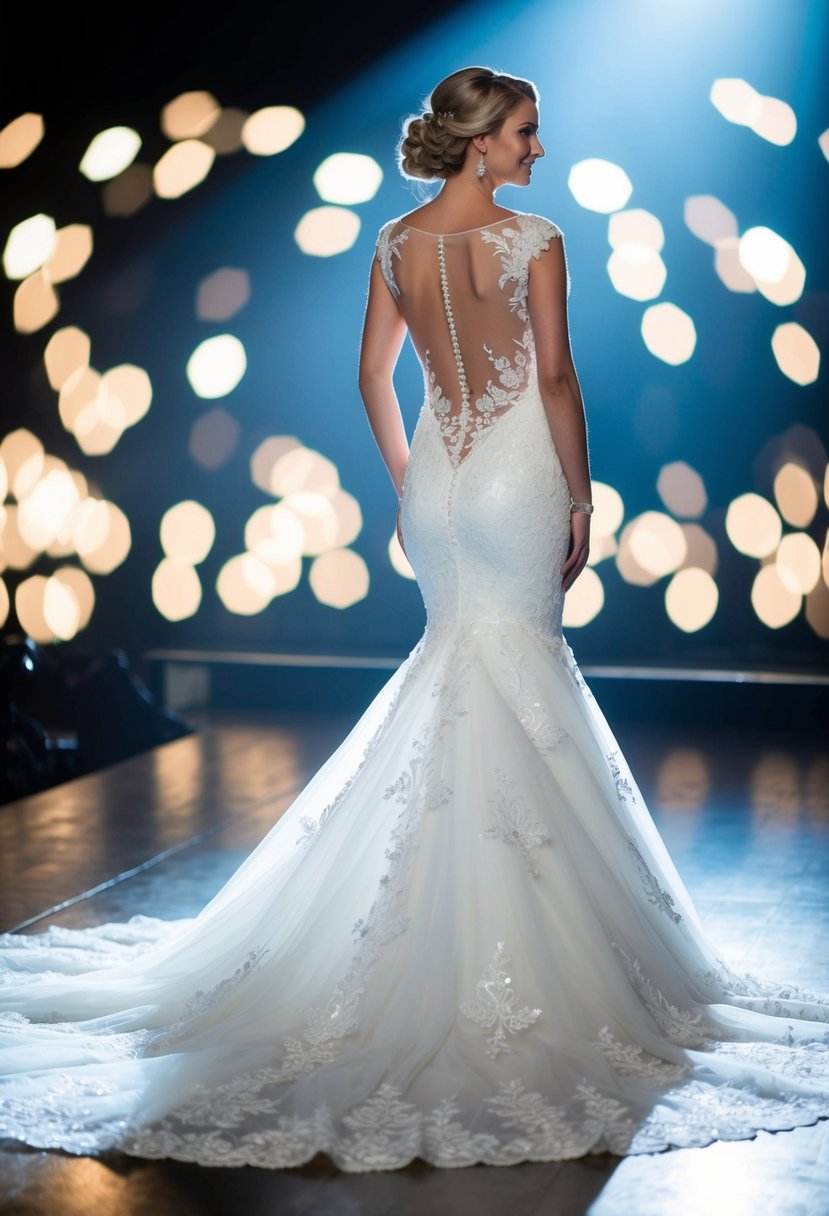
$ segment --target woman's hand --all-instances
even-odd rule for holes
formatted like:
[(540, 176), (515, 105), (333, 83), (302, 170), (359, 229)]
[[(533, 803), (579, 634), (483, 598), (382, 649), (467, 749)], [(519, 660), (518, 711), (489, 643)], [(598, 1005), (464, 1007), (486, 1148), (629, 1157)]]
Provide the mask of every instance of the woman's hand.
[(569, 554), (561, 569), (563, 590), (567, 592), (585, 566), (589, 553), (590, 517), (586, 512), (575, 511), (570, 513), (570, 526), (571, 532)]

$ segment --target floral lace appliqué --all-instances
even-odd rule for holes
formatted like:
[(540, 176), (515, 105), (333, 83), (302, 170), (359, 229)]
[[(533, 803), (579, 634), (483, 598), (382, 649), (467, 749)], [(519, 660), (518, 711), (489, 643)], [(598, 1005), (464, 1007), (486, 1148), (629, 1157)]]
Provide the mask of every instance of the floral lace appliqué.
[(668, 1082), (690, 1075), (692, 1071), (690, 1064), (674, 1063), (648, 1053), (640, 1046), (632, 1044), (624, 1044), (615, 1037), (607, 1026), (603, 1026), (599, 1033), (597, 1045), (619, 1076), (651, 1079)]
[(666, 891), (662, 889), (656, 877), (650, 869), (641, 852), (635, 838), (629, 836), (628, 841), (629, 848), (636, 858), (638, 866), (649, 903), (661, 910), (675, 923), (680, 923), (683, 919), (682, 915), (674, 909), (674, 898)]
[(585, 1108), (581, 1118), (568, 1113), (564, 1108), (553, 1106), (539, 1093), (526, 1090), (522, 1082), (514, 1080), (501, 1084), (498, 1094), (487, 1101), (486, 1105), (501, 1118), (506, 1126), (519, 1131), (521, 1140), (533, 1159), (541, 1160), (579, 1155), (593, 1148), (608, 1147), (610, 1151), (624, 1153), (631, 1140), (635, 1126), (626, 1107), (614, 1099), (603, 1096), (595, 1087), (585, 1083), (578, 1085), (574, 1096)]
[(670, 1002), (644, 973), (638, 959), (632, 959), (617, 943), (611, 942), (612, 946), (622, 957), (628, 976), (642, 1001), (661, 1030), (670, 1041), (685, 1047), (705, 1047), (713, 1041), (712, 1037), (703, 1027), (702, 1014), (681, 1010)]
[(399, 297), (400, 291), (394, 278), (393, 267), (393, 257), (401, 258), (400, 247), (405, 241), (409, 234), (408, 228), (404, 228), (392, 239), (390, 235), (391, 230), (394, 226), (394, 220), (383, 227), (378, 237), (376, 251), (384, 280), (395, 297)]
[(697, 971), (696, 977), (708, 987), (714, 989), (718, 999), (736, 996), (746, 998), (740, 1001), (740, 1006), (778, 1017), (791, 1017), (819, 1022), (829, 1022), (829, 996), (807, 990), (797, 985), (758, 977), (748, 972), (738, 973), (722, 960), (718, 958), (715, 966)]
[(499, 840), (517, 850), (529, 874), (538, 878), (540, 873), (534, 855), (538, 848), (551, 841), (551, 836), (540, 822), (534, 821), (522, 795), (515, 793), (516, 779), (509, 777), (499, 768), (496, 772), (497, 796), (495, 802), (496, 823), (480, 833), (481, 837)]
[(354, 783), (370, 758), (376, 751), (394, 718), (395, 712), (406, 690), (410, 685), (423, 661), (425, 650), (425, 638), (421, 638), (405, 662), (405, 670), (401, 669), (403, 677), (394, 694), (383, 718), (370, 738), (356, 767), (331, 801), (324, 807), (317, 820), (307, 815), (300, 818), (299, 823), (303, 833), (296, 840), (296, 845), (306, 845), (329, 820), (346, 798)]
[(502, 637), (499, 646), (500, 664), (509, 698), (522, 726), (536, 749), (543, 755), (548, 755), (559, 745), (569, 738), (568, 732), (553, 721), (538, 689), (534, 677), (528, 669), (527, 655), (510, 642), (506, 637)]
[(627, 777), (622, 772), (621, 767), (617, 759), (618, 751), (608, 754), (607, 758), (616, 787), (619, 799), (621, 803), (627, 803), (628, 799), (632, 804), (636, 803), (631, 784)]
[(534, 216), (516, 217), (516, 226), (503, 227), (499, 231), (483, 230), (481, 236), (484, 241), (495, 246), (495, 253), (501, 258), (502, 270), (498, 285), (503, 289), (508, 282), (514, 284), (514, 289), (509, 306), (524, 322), (529, 319), (526, 304), (528, 293), (530, 259), (538, 257), (549, 248), (551, 238), (561, 235), (561, 231), (550, 222)]
[(485, 1053), (493, 1060), (501, 1054), (514, 1054), (514, 1050), (508, 1041), (508, 1035), (514, 1035), (526, 1029), (537, 1021), (543, 1011), (525, 1006), (515, 1010), (516, 993), (510, 986), (512, 981), (506, 967), (510, 960), (503, 942), (498, 942), (494, 953), (481, 978), (476, 985), (476, 1000), (463, 1002), (460, 1007), (462, 1013), (486, 1031), (493, 1031), (486, 1041)]
[(384, 799), (394, 799), (415, 811), (432, 810), (449, 803), (453, 792), (445, 782), (435, 775), (439, 761), (435, 747), (435, 725), (428, 722), (420, 737), (412, 741), (412, 755), (406, 767), (384, 793)]

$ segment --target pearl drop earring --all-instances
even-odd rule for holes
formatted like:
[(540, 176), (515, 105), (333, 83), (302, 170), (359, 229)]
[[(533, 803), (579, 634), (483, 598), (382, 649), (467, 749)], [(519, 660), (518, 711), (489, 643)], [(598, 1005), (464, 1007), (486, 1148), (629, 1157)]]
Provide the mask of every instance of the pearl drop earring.
[(476, 174), (479, 179), (484, 177), (486, 170), (483, 153), (479, 153), (479, 160), (476, 169)]

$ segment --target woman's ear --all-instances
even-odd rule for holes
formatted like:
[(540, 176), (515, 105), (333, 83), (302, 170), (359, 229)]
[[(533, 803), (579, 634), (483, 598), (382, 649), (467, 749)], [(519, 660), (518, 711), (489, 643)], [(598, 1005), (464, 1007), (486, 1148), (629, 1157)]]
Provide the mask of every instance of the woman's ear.
[(488, 137), (485, 135), (477, 135), (472, 137), (471, 141), (477, 151), (481, 153), (486, 153), (487, 147), (487, 141)]

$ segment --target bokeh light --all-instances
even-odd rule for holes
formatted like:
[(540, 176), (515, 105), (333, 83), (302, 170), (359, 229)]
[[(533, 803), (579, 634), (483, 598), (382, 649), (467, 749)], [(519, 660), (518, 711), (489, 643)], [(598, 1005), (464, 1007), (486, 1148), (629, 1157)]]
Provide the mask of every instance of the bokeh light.
[(669, 617), (676, 626), (687, 633), (695, 632), (701, 629), (711, 621), (717, 610), (719, 595), (716, 583), (708, 571), (695, 567), (685, 567), (672, 576), (665, 590), (665, 606)]
[(38, 556), (38, 550), (26, 542), (20, 531), (18, 524), (19, 507), (15, 504), (10, 504), (4, 508), (2, 534), (0, 538), (2, 542), (2, 567), (20, 570), (28, 569)]
[(205, 90), (190, 90), (179, 95), (163, 107), (160, 117), (160, 126), (165, 135), (171, 140), (185, 140), (200, 136), (209, 130), (219, 116), (221, 108), (219, 103), (213, 94)]
[(687, 548), (684, 534), (679, 524), (668, 516), (658, 511), (646, 511), (630, 522), (629, 542), (633, 556), (640, 568), (657, 577), (670, 573), (679, 569), (685, 559)]
[(341, 488), (331, 495), (331, 502), (337, 518), (338, 526), (334, 542), (335, 547), (342, 548), (351, 544), (361, 533), (363, 526), (363, 514), (359, 502), (353, 495)]
[(142, 141), (138, 131), (126, 126), (115, 126), (102, 131), (93, 138), (81, 159), (79, 167), (82, 174), (91, 181), (96, 182), (107, 180), (117, 176), (133, 162), (141, 147)]
[(657, 489), (661, 498), (667, 509), (677, 516), (693, 518), (699, 518), (706, 509), (708, 500), (702, 476), (685, 461), (675, 461), (661, 468), (657, 481)]
[(272, 482), (274, 470), (279, 460), (285, 453), (302, 446), (295, 436), (280, 435), (269, 437), (259, 444), (253, 454), (250, 462), (251, 476), (253, 483), (266, 493), (274, 493)]
[(243, 126), (241, 134), (242, 142), (247, 151), (257, 156), (269, 156), (283, 152), (301, 136), (305, 129), (305, 118), (301, 111), (292, 106), (276, 105), (261, 108), (249, 115)]
[(179, 621), (187, 619), (195, 615), (201, 605), (203, 593), (200, 579), (195, 569), (185, 560), (166, 556), (159, 563), (152, 575), (151, 588), (153, 603), (164, 618), (171, 621)]
[(295, 445), (277, 457), (271, 470), (268, 488), (272, 494), (286, 496), (299, 491), (309, 491), (331, 498), (340, 488), (339, 474), (336, 465), (317, 451), (308, 448), (303, 445)]
[(309, 572), (309, 585), (320, 602), (331, 607), (344, 609), (365, 598), (369, 591), (370, 579), (368, 568), (363, 558), (352, 549), (334, 549), (315, 558)]
[(45, 590), (48, 577), (38, 574), (33, 574), (20, 582), (15, 591), (14, 604), (17, 618), (23, 631), (36, 642), (43, 644), (56, 640), (56, 635), (46, 620), (44, 609)]
[(758, 135), (776, 145), (785, 146), (794, 140), (797, 129), (797, 121), (793, 109), (782, 100), (761, 94), (743, 78), (722, 78), (714, 81), (710, 91), (710, 100), (723, 116), (732, 123), (748, 127)]
[(60, 283), (76, 277), (84, 267), (91, 256), (93, 248), (93, 236), (91, 227), (84, 224), (72, 224), (57, 230), (53, 251), (43, 268), (51, 283)]
[(243, 146), (242, 132), (249, 113), (236, 107), (223, 107), (218, 116), (209, 128), (201, 136), (202, 141), (212, 148), (219, 155), (227, 155), (240, 150)]
[(53, 577), (47, 577), (43, 597), (43, 613), (46, 624), (56, 639), (67, 641), (74, 637), (78, 631), (80, 620), (80, 605), (71, 587), (63, 580)]
[(211, 399), (226, 396), (236, 388), (247, 370), (247, 358), (244, 346), (236, 336), (229, 334), (220, 334), (204, 340), (196, 348), (187, 361), (186, 368), (187, 377), (196, 395), (202, 398)]
[(84, 629), (91, 619), (95, 603), (95, 592), (93, 583), (86, 571), (79, 567), (66, 565), (57, 568), (51, 576), (53, 580), (59, 581), (69, 588), (73, 594), (78, 608), (77, 631)]
[(614, 250), (629, 244), (644, 247), (658, 253), (662, 250), (665, 240), (663, 225), (657, 216), (646, 210), (638, 208), (615, 212), (608, 221), (608, 242)]
[(765, 226), (757, 226), (747, 230), (739, 239), (737, 252), (740, 263), (759, 291), (772, 302), (782, 306), (794, 303), (802, 295), (805, 282), (805, 267), (791, 245), (777, 233)]
[(222, 565), (216, 581), (216, 590), (223, 604), (229, 611), (238, 615), (254, 615), (262, 612), (272, 600), (275, 587), (274, 574), (267, 564), (251, 553), (241, 553), (233, 556)]
[(297, 559), (302, 557), (306, 544), (306, 533), (301, 518), (283, 503), (259, 507), (251, 516), (245, 526), (244, 533), (246, 549), (273, 567), (289, 564), (293, 570)]
[(74, 529), (74, 541), (77, 552), (87, 570), (104, 574), (110, 573), (125, 560), (131, 548), (132, 536), (127, 515), (115, 504), (106, 500), (88, 499), (81, 504), (77, 513)]
[(563, 628), (578, 628), (586, 625), (598, 616), (605, 602), (605, 593), (600, 575), (589, 565), (584, 567), (575, 582), (566, 593), (562, 618)]
[(210, 511), (201, 504), (191, 499), (182, 501), (167, 509), (162, 517), (159, 530), (162, 547), (168, 558), (191, 565), (197, 565), (203, 561), (212, 548), (216, 533), (216, 526)]
[(391, 536), (387, 545), (387, 551), (390, 563), (396, 573), (409, 580), (414, 581), (416, 577), (415, 572), (399, 541), (396, 530)]
[(591, 517), (591, 543), (595, 540), (611, 536), (620, 528), (624, 517), (624, 504), (620, 492), (612, 486), (597, 479), (592, 479), (594, 513)]
[(814, 633), (821, 639), (829, 639), (829, 588), (824, 581), (820, 581), (807, 597), (804, 612), (805, 618)]
[(251, 293), (250, 275), (245, 269), (239, 268), (222, 267), (206, 278), (199, 284), (196, 300), (196, 315), (202, 320), (226, 320), (237, 313), (248, 303)]
[(681, 526), (686, 545), (686, 555), (680, 568), (694, 567), (705, 571), (713, 577), (717, 571), (719, 563), (719, 557), (716, 541), (703, 527), (694, 523), (683, 523)]
[(624, 243), (614, 250), (607, 263), (608, 274), (614, 287), (619, 294), (638, 300), (653, 299), (661, 293), (667, 277), (667, 270), (658, 252), (641, 243)]
[(38, 480), (31, 490), (20, 500), (17, 521), (21, 536), (31, 548), (39, 550), (46, 549), (59, 535), (70, 515), (80, 502), (80, 496), (77, 486), (66, 469), (52, 469)]
[(222, 407), (216, 407), (200, 417), (192, 424), (188, 444), (188, 451), (192, 460), (206, 470), (211, 471), (220, 467), (231, 457), (239, 441), (241, 430), (239, 422)]
[(191, 190), (205, 179), (215, 160), (215, 150), (207, 144), (197, 139), (187, 139), (171, 146), (156, 163), (153, 170), (153, 186), (158, 198), (176, 199)]
[(0, 131), (0, 168), (4, 169), (15, 168), (30, 156), (43, 139), (45, 128), (42, 115), (34, 112), (25, 112), (9, 122)]
[(641, 331), (647, 349), (656, 357), (672, 365), (677, 365), (688, 361), (693, 354), (696, 344), (696, 329), (690, 316), (677, 306), (669, 302), (663, 302), (647, 308), (642, 318)]
[(821, 554), (814, 540), (806, 532), (794, 532), (783, 537), (776, 552), (776, 563), (781, 582), (792, 591), (805, 596), (815, 588), (821, 575)]
[(733, 292), (748, 294), (756, 292), (758, 288), (757, 283), (745, 268), (739, 257), (739, 237), (721, 239), (716, 248), (714, 262), (715, 272), (725, 286)]
[(781, 515), (786, 522), (795, 527), (806, 528), (815, 517), (819, 505), (818, 488), (809, 471), (799, 464), (788, 461), (776, 473), (774, 479), (774, 497)]
[(759, 226), (748, 229), (741, 237), (739, 244), (739, 257), (746, 271), (754, 278), (770, 283), (778, 282), (782, 279), (788, 266), (790, 254), (788, 244), (776, 233), (766, 226)]
[(313, 176), (313, 183), (320, 197), (327, 202), (344, 205), (351, 205), (366, 202), (375, 196), (383, 180), (383, 170), (374, 158), (363, 154), (340, 152), (327, 157), (319, 166)]
[(759, 558), (765, 557), (775, 552), (782, 536), (782, 522), (772, 503), (757, 493), (748, 492), (734, 499), (727, 508), (725, 523), (726, 531), (731, 542), (738, 551), (747, 555)]
[(98, 395), (98, 407), (105, 415), (107, 410), (117, 409), (120, 426), (127, 428), (135, 425), (148, 413), (153, 397), (152, 383), (146, 370), (133, 364), (122, 364), (105, 371), (101, 378)]
[(111, 180), (105, 183), (102, 192), (103, 207), (106, 214), (111, 216), (128, 217), (138, 212), (153, 196), (153, 170), (151, 166), (143, 163), (135, 163)]
[(4, 436), (0, 444), (0, 455), (5, 473), (6, 482), (12, 494), (16, 496), (21, 492), (21, 484), (18, 480), (18, 476), (25, 465), (34, 459), (37, 463), (37, 476), (42, 467), (45, 456), (44, 444), (29, 428), (19, 427)]
[(299, 248), (308, 255), (319, 257), (328, 257), (344, 252), (353, 246), (359, 234), (361, 225), (360, 217), (354, 212), (341, 207), (323, 206), (307, 211), (296, 227), (294, 235)]
[(770, 628), (778, 629), (791, 622), (800, 611), (804, 599), (801, 593), (792, 589), (788, 582), (782, 577), (780, 568), (775, 564), (769, 564), (762, 567), (756, 575), (752, 586), (751, 601), (759, 619)]
[(13, 304), (13, 319), (15, 329), (21, 333), (33, 333), (47, 325), (58, 313), (60, 305), (59, 298), (49, 278), (42, 269), (29, 275), (16, 289)]
[(820, 350), (811, 335), (798, 322), (787, 322), (775, 327), (771, 342), (773, 354), (781, 371), (792, 381), (800, 385), (812, 384), (817, 380), (820, 366)]
[(8, 236), (3, 254), (3, 265), (7, 278), (14, 280), (23, 280), (41, 267), (51, 257), (56, 241), (56, 225), (53, 217), (44, 213), (38, 213), (25, 220), (21, 221), (14, 226)]
[(684, 207), (684, 220), (690, 231), (701, 240), (716, 248), (724, 242), (738, 239), (738, 224), (736, 216), (721, 200), (712, 195), (695, 195), (686, 199)]
[(633, 189), (632, 183), (623, 169), (617, 164), (601, 158), (586, 158), (572, 166), (568, 176), (567, 184), (575, 200), (585, 209), (605, 213), (619, 210), (625, 206), (629, 199)]
[(317, 556), (334, 547), (339, 529), (338, 519), (330, 499), (322, 493), (301, 490), (290, 493), (283, 498), (282, 505), (290, 510), (300, 521), (304, 530), (303, 554), (311, 556)]

